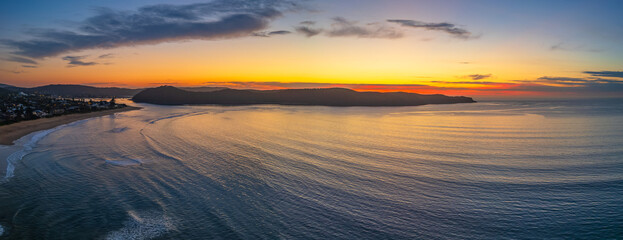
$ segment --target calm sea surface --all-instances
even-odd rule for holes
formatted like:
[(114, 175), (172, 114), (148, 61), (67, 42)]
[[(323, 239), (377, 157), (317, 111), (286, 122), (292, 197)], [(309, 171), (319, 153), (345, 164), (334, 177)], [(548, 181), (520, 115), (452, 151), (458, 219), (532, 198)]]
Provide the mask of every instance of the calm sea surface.
[(262, 105), (237, 107), (139, 105), (145, 109), (82, 121), (39, 134), (18, 154), (11, 156), (16, 170), (0, 184), (0, 223), (5, 239), (440, 239), (540, 239), (544, 238), (623, 239), (623, 100), (600, 101), (498, 102), (410, 107), (311, 107)]

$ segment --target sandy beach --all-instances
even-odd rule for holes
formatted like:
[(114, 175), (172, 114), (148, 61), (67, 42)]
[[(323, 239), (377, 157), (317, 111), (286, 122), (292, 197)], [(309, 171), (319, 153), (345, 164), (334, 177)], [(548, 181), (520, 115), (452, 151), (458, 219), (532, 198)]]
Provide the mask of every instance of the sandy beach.
[(54, 127), (80, 120), (96, 117), (109, 115), (114, 113), (141, 109), (138, 107), (129, 106), (124, 108), (85, 113), (72, 114), (55, 117), (20, 122), (4, 126), (0, 126), (0, 178), (6, 174), (7, 162), (6, 160), (8, 156), (14, 152), (19, 150), (22, 146), (14, 145), (14, 142), (22, 137), (35, 132), (48, 129), (54, 128)]
[(3, 126), (0, 126), (0, 145), (13, 145), (13, 142), (18, 139), (33, 132), (54, 128), (54, 127), (80, 120), (113, 114), (115, 113), (140, 109), (141, 108), (129, 106), (124, 108), (115, 109), (86, 113), (70, 114), (61, 116), (20, 122)]

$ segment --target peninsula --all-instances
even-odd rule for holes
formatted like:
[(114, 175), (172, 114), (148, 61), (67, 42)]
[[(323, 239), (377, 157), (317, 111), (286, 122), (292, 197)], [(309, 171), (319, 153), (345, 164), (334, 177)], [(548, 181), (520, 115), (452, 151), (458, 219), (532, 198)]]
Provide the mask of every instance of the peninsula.
[(452, 97), (439, 94), (429, 95), (401, 92), (360, 92), (349, 89), (341, 88), (305, 89), (263, 90), (250, 90), (224, 89), (207, 92), (193, 92), (170, 86), (162, 86), (160, 87), (146, 89), (136, 94), (132, 99), (134, 102), (167, 105), (202, 104), (233, 105), (273, 104), (286, 105), (307, 105), (330, 106), (411, 106), (433, 104), (472, 103), (476, 101), (469, 97)]
[(136, 107), (130, 107), (125, 104), (116, 104), (114, 96), (110, 101), (98, 100), (97, 101), (80, 99), (67, 98), (59, 96), (47, 95), (36, 93), (25, 93), (21, 91), (18, 92), (3, 88), (0, 88), (0, 145), (11, 145), (16, 140), (33, 132), (52, 128), (75, 121), (99, 116), (103, 116), (119, 112), (140, 109)]

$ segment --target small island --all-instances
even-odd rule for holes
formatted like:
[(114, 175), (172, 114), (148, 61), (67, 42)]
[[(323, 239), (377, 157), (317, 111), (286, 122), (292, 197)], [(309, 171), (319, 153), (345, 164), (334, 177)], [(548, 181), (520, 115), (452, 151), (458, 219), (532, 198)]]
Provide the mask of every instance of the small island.
[(338, 106), (342, 107), (353, 106), (415, 106), (429, 104), (438, 104), (471, 103), (475, 102), (472, 98), (463, 96), (455, 97), (447, 96), (439, 94), (429, 95), (401, 92), (360, 92), (344, 88), (297, 89), (269, 90), (253, 90), (223, 89), (206, 92), (197, 92), (189, 91), (170, 86), (161, 86), (161, 87), (145, 89), (137, 94), (131, 99), (136, 102), (166, 105), (204, 104), (227, 105), (248, 105), (263, 104), (296, 105)]

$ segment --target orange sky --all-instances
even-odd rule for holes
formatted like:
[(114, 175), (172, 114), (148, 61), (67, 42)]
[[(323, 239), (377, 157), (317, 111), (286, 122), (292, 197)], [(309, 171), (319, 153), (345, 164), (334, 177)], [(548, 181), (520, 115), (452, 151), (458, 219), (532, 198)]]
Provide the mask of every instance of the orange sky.
[[(74, 29), (71, 35), (59, 37), (50, 33), (35, 35), (17, 31), (5, 33), (0, 38), (11, 40), (2, 48), (0, 62), (0, 83), (21, 86), (35, 86), (49, 84), (84, 84), (94, 86), (149, 87), (164, 85), (189, 86), (223, 86), (266, 89), (298, 87), (347, 87), (359, 90), (382, 91), (402, 91), (477, 96), (619, 96), (622, 91), (623, 74), (619, 71), (623, 62), (620, 46), (613, 45), (612, 41), (590, 33), (565, 17), (574, 11), (561, 12), (559, 16), (540, 16), (537, 20), (507, 14), (505, 20), (462, 15), (444, 8), (449, 6), (419, 1), (420, 5), (407, 1), (399, 1), (386, 5), (381, 12), (375, 4), (362, 5), (360, 11), (370, 11), (369, 15), (342, 8), (345, 4), (326, 1), (311, 1), (312, 7), (326, 9), (322, 11), (293, 11), (274, 6), (282, 14), (261, 20), (267, 25), (250, 30), (238, 30), (232, 35), (196, 37), (194, 32), (164, 37), (154, 36), (144, 41), (144, 35), (152, 36), (150, 32), (127, 36), (141, 40), (108, 39), (101, 43), (93, 44), (71, 40), (101, 34), (78, 31), (86, 26), (104, 28), (91, 20), (103, 16), (76, 5), (70, 10), (83, 13), (69, 26), (49, 24), (54, 17), (28, 23), (34, 28), (45, 26), (51, 33), (55, 27)], [(12, 8), (16, 11), (36, 11), (30, 7), (6, 3), (5, 10)], [(55, 53), (43, 47), (50, 42), (66, 44)], [(317, 35), (309, 36), (300, 31), (301, 26), (320, 31)], [(515, 6), (501, 6), (496, 14), (511, 13)], [(198, 9), (214, 7), (205, 1), (195, 1), (202, 5), (191, 5)], [(256, 8), (227, 10), (256, 14)], [(129, 6), (128, 12), (137, 15), (144, 14)], [(479, 12), (486, 6), (465, 6)], [(156, 23), (174, 21), (164, 18), (152, 20)], [(119, 11), (116, 19), (122, 19), (128, 13)], [(24, 19), (6, 17), (18, 24)], [(600, 20), (593, 19), (588, 23), (599, 24)], [(429, 6), (429, 12), (417, 6)], [(282, 34), (268, 35), (280, 29)], [(400, 18), (397, 24), (389, 19)], [(530, 25), (532, 20), (542, 25)], [(13, 29), (8, 25), (1, 25), (8, 30)], [(534, 8), (529, 11), (546, 11)]]

